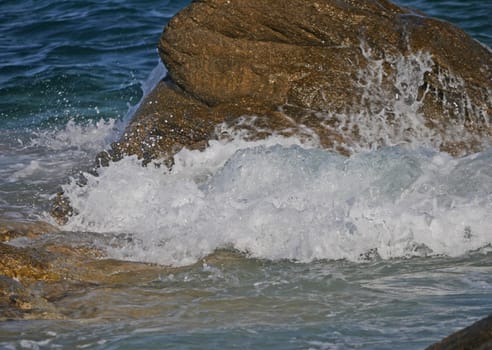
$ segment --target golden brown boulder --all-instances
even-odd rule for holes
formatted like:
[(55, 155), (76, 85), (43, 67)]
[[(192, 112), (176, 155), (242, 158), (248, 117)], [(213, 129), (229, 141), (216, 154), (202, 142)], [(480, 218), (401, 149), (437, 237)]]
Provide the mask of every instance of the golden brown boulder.
[(221, 137), (218, 124), (249, 130), (249, 137), (260, 138), (273, 133), (319, 138), (320, 145), (349, 155), (351, 149), (401, 143), (416, 140), (456, 155), (462, 155), (488, 147), (492, 142), (492, 52), (452, 25), (397, 6), (385, 0), (340, 1), (268, 0), (204, 0), (194, 2), (170, 21), (159, 42), (159, 53), (170, 75), (145, 99), (123, 137), (110, 153), (114, 159), (124, 154), (135, 154), (146, 160), (171, 156), (182, 147), (204, 148), (208, 140)]

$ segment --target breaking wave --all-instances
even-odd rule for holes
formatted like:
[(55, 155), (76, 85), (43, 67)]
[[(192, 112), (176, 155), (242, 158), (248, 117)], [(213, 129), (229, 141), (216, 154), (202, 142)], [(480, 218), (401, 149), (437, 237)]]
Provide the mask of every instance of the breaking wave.
[(492, 149), (460, 159), (428, 149), (410, 150), (399, 147), (390, 147), (356, 154), (348, 158), (340, 155), (304, 145), (294, 138), (273, 137), (263, 141), (249, 142), (239, 139), (226, 143), (215, 141), (204, 152), (184, 150), (177, 154), (175, 167), (171, 170), (152, 165), (145, 167), (134, 157), (128, 157), (102, 170), (100, 176), (87, 175), (87, 186), (80, 187), (74, 182), (65, 186), (64, 191), (78, 212), (63, 229), (116, 234), (110, 243), (101, 243), (111, 257), (177, 266), (191, 264), (221, 248), (240, 250), (252, 257), (270, 259), (289, 259), (304, 262), (320, 259), (345, 259), (356, 261), (374, 257), (385, 258), (441, 254), (455, 256), (492, 244)]

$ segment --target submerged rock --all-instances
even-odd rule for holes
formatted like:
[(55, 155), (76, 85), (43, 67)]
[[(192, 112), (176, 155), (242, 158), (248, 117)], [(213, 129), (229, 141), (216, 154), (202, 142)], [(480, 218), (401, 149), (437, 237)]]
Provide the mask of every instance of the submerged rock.
[(489, 316), (477, 322), (470, 326), (452, 334), (439, 342), (434, 344), (426, 349), (427, 350), (483, 350), (492, 349), (492, 315)]
[(167, 80), (162, 82), (146, 97), (123, 137), (101, 160), (116, 159), (123, 154), (136, 154), (145, 160), (171, 156), (182, 147), (205, 148), (208, 140), (222, 137), (224, 129), (246, 131), (246, 137), (263, 138), (273, 133), (317, 139), (322, 147), (348, 154), (354, 149), (417, 141), (457, 155), (464, 155), (490, 146), (492, 137), (492, 55), (491, 51), (452, 25), (397, 6), (385, 0), (341, 1), (203, 0), (194, 2), (171, 20), (165, 29), (158, 46), (160, 55), (169, 72)]
[(18, 281), (55, 281), (60, 279), (59, 274), (53, 271), (50, 261), (52, 256), (44, 252), (33, 249), (21, 248), (2, 243), (0, 243), (0, 255), (2, 258), (0, 262), (0, 275), (12, 278)]
[[(71, 305), (71, 295), (83, 294), (97, 288), (131, 284), (144, 279), (156, 278), (155, 275), (162, 272), (164, 268), (153, 265), (105, 259), (103, 253), (94, 247), (81, 245), (71, 245), (67, 243), (52, 243), (49, 238), (58, 231), (50, 225), (40, 223), (30, 224), (9, 223), (1, 222), (0, 227), (0, 241), (7, 242), (14, 242), (20, 246), (0, 242), (0, 321), (15, 319), (58, 319), (68, 317), (72, 317), (80, 311), (64, 307), (64, 303)], [(91, 310), (85, 311), (84, 317), (92, 317), (98, 312), (93, 306)], [(85, 300), (85, 303), (97, 304), (98, 300)], [(45, 242), (42, 237), (47, 237)]]
[(13, 239), (20, 237), (35, 238), (49, 232), (56, 232), (59, 230), (51, 225), (45, 222), (40, 221), (36, 222), (22, 222), (4, 221), (0, 220), (0, 242), (7, 242)]

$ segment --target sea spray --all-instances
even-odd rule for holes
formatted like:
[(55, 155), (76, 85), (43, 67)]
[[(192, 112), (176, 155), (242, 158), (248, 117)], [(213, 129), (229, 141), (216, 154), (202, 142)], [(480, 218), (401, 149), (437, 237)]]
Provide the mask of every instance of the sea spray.
[(356, 261), (370, 257), (389, 258), (441, 254), (455, 256), (492, 244), (492, 150), (457, 160), (446, 154), (426, 149), (410, 151), (400, 147), (391, 147), (357, 154), (348, 158), (316, 148), (306, 148), (295, 139), (275, 138), (251, 143), (238, 139), (228, 143), (214, 142), (204, 152), (184, 150), (176, 155), (176, 167), (170, 170), (152, 165), (143, 168), (135, 157), (128, 157), (102, 170), (100, 176), (87, 175), (87, 185), (82, 187), (72, 183), (64, 187), (64, 191), (78, 212), (64, 229), (75, 231), (88, 231), (114, 235), (113, 243), (102, 246), (111, 257), (179, 266), (191, 264), (220, 248), (235, 249), (254, 257), (276, 260), (287, 259), (305, 262), (321, 259), (345, 259)]
[[(375, 58), (370, 47), (362, 41), (361, 50), (368, 64), (358, 70), (354, 88), (358, 93), (351, 105), (347, 105), (345, 112), (315, 112), (322, 126), (334, 133), (343, 136), (344, 143), (335, 142), (334, 149), (338, 147), (347, 148), (353, 153), (385, 146), (403, 145), (439, 149), (449, 144), (480, 145), (482, 149), (490, 147), (491, 143), (487, 133), (476, 134), (469, 128), (470, 124), (483, 125), (486, 129), (492, 121), (485, 107), (474, 105), (466, 91), (466, 84), (463, 79), (450, 72), (439, 70), (436, 77), (443, 90), (455, 97), (451, 100), (446, 100), (446, 94), (440, 94), (426, 82), (425, 76), (435, 69), (436, 63), (428, 52), (417, 51), (406, 55), (387, 55), (383, 58)], [(425, 98), (440, 100), (443, 116), (438, 120), (430, 120), (423, 114)], [(463, 156), (470, 151), (463, 146), (462, 149), (454, 149), (455, 154)]]
[[(32, 348), (149, 349), (175, 348), (226, 349), (240, 346), (252, 349), (423, 349), (454, 331), (469, 325), (492, 311), (492, 249), (489, 245), (477, 252), (454, 258), (440, 256), (406, 259), (379, 260), (374, 250), (364, 256), (377, 258), (363, 264), (346, 261), (317, 261), (307, 264), (245, 258), (244, 254), (222, 250), (194, 265), (178, 269), (141, 265), (137, 273), (126, 272), (129, 264), (112, 260), (103, 260), (82, 266), (94, 272), (86, 275), (88, 283), (76, 280), (73, 290), (66, 279), (57, 285), (42, 282), (31, 284), (34, 295), (41, 298), (43, 286), (49, 291), (46, 299), (61, 316), (61, 320), (2, 322), (0, 329), (0, 349)], [(58, 91), (66, 91), (74, 111), (87, 112), (87, 119), (120, 118), (140, 95), (138, 80), (151, 71), (157, 60), (155, 46), (163, 26), (176, 12), (191, 1), (146, 1), (134, 6), (128, 1), (72, 2), (39, 0), (34, 2), (2, 2), (0, 26), (5, 34), (0, 37), (3, 42), (0, 99), (0, 218), (7, 211), (15, 221), (24, 220), (24, 211), (41, 212), (49, 201), (33, 202), (40, 192), (51, 195), (58, 190), (58, 185), (67, 182), (67, 175), (92, 164), (98, 144), (69, 142), (69, 152), (43, 147), (29, 147), (33, 130), (42, 133), (55, 127), (62, 133), (69, 118), (76, 118), (76, 126), (86, 125), (74, 114), (65, 114), (65, 105), (55, 103)], [(473, 196), (483, 202), (476, 211), (456, 211), (456, 237), (471, 249), (478, 236), (475, 228), (490, 223), (479, 218), (489, 208), (490, 166), (489, 151), (464, 159), (451, 160), (447, 155), (419, 149), (419, 144), (434, 150), (432, 144), (415, 141), (416, 173), (406, 172), (422, 184), (419, 190), (430, 209), (422, 217), (422, 225), (435, 225), (443, 221), (434, 219), (434, 207), (446, 213), (456, 196), (473, 207)], [(105, 233), (65, 232), (27, 240), (37, 248), (48, 241), (48, 247), (98, 243), (113, 255), (136, 260), (145, 253), (143, 243), (155, 254), (146, 260), (162, 260), (172, 250), (152, 246), (152, 235), (140, 230), (114, 235), (109, 224)], [(456, 23), (487, 45), (492, 46), (492, 23), (486, 13), (490, 3), (476, 0), (458, 1), (401, 0), (397, 2)], [(178, 171), (178, 166), (190, 173), (190, 186), (204, 192), (209, 183), (217, 186), (240, 155), (242, 160), (251, 157), (250, 151), (240, 149), (235, 139), (229, 146), (232, 151), (213, 167), (204, 165), (199, 172), (196, 163), (205, 159), (218, 160), (216, 154), (182, 151), (173, 171)], [(126, 189), (114, 187), (113, 192), (121, 192), (138, 185), (137, 172), (142, 168), (136, 164), (114, 164), (113, 174), (130, 178)], [(149, 166), (140, 175), (169, 178), (167, 169)], [(291, 207), (301, 211), (306, 205), (293, 197)], [(433, 254), (422, 245), (414, 245), (418, 255)], [(352, 153), (380, 154), (376, 147), (373, 151), (365, 148)], [(295, 152), (285, 145), (285, 149), (272, 149), (270, 153)], [(108, 283), (98, 283), (94, 275), (106, 275)], [(7, 306), (28, 293), (5, 299)], [(31, 319), (42, 311), (37, 308), (25, 315)], [(109, 219), (117, 208), (110, 208), (105, 215)], [(53, 185), (35, 184), (48, 178)], [(195, 261), (195, 256), (182, 250), (190, 261)], [(255, 158), (263, 157), (264, 150), (256, 150)], [(111, 188), (109, 177), (101, 187)], [(360, 175), (363, 181), (368, 181), (369, 173)], [(133, 200), (132, 211), (141, 211)], [(184, 245), (193, 246), (182, 234)], [(75, 277), (76, 271), (69, 269), (67, 275)], [(101, 191), (102, 203), (109, 192)], [(384, 193), (397, 186), (393, 181)], [(427, 230), (428, 239), (437, 231)], [(147, 219), (140, 227), (153, 224)], [(296, 192), (297, 182), (288, 192)], [(132, 201), (128, 191), (124, 201)], [(84, 250), (67, 249), (75, 254)], [(342, 160), (351, 163), (354, 156)], [(447, 196), (446, 188), (455, 191)], [(211, 193), (202, 197), (210, 201)], [(96, 105), (101, 114), (93, 113)], [(433, 165), (435, 171), (425, 170)], [(492, 91), (486, 91), (490, 100)]]
[[(93, 157), (96, 153), (108, 148), (112, 142), (120, 137), (129, 120), (134, 114), (140, 103), (129, 107), (128, 111), (123, 119), (114, 119), (114, 118), (94, 120), (85, 122), (77, 122), (72, 118), (62, 127), (56, 127), (49, 129), (45, 129), (33, 132), (26, 147), (43, 147), (50, 151), (58, 151), (75, 149), (84, 151)], [(146, 80), (140, 83), (143, 96), (147, 95), (165, 75), (167, 71), (163, 64), (159, 61), (149, 75)], [(96, 106), (97, 114), (101, 113)]]
[(77, 150), (94, 153), (108, 147), (114, 138), (115, 131), (121, 128), (118, 121), (114, 119), (110, 119), (106, 120), (102, 119), (92, 122), (88, 122), (84, 124), (76, 123), (74, 119), (70, 119), (64, 127), (60, 128), (55, 128), (46, 130), (36, 131), (32, 133), (31, 140), (27, 147), (37, 147), (44, 148), (49, 151)]
[[(76, 113), (72, 115), (70, 109), (56, 112), (70, 118), (63, 124), (56, 123), (44, 127), (22, 130), (15, 130), (7, 132), (0, 130), (0, 199), (0, 216), (18, 216), (37, 220), (44, 217), (44, 213), (48, 208), (51, 196), (59, 190), (59, 185), (67, 182), (68, 177), (93, 168), (95, 164), (96, 155), (103, 150), (109, 148), (111, 143), (118, 139), (138, 106), (129, 106), (125, 117), (119, 118), (110, 118), (104, 107), (93, 107), (98, 119), (80, 119)], [(148, 93), (167, 72), (163, 64), (159, 61), (146, 80), (139, 83), (144, 95)], [(55, 113), (53, 120), (58, 119)]]
[[(457, 255), (489, 244), (492, 225), (486, 214), (491, 209), (489, 167), (483, 159), (490, 159), (490, 151), (458, 160), (437, 151), (446, 142), (478, 142), (487, 147), (487, 139), (477, 141), (458, 117), (445, 131), (430, 125), (422, 113), (423, 99), (431, 92), (425, 82), (425, 75), (433, 71), (435, 63), (429, 53), (420, 51), (408, 54), (375, 58), (369, 47), (362, 42), (361, 51), (368, 63), (358, 71), (355, 84), (357, 100), (343, 113), (314, 112), (322, 127), (342, 136), (344, 142), (332, 146), (348, 149), (353, 155), (349, 158), (324, 150), (311, 148), (321, 139), (315, 131), (299, 123), (293, 131), (300, 139), (275, 136), (262, 141), (247, 142), (263, 131), (276, 134), (274, 130), (253, 129), (257, 116), (245, 116), (235, 121), (236, 125), (252, 132), (249, 136), (218, 126), (216, 136), (225, 138), (220, 141), (210, 141), (210, 147), (202, 152), (184, 149), (174, 157), (172, 170), (159, 166), (159, 160), (143, 168), (137, 157), (128, 157), (99, 171), (99, 176), (85, 175), (87, 184), (81, 187), (76, 179), (63, 188), (76, 213), (63, 229), (115, 234), (115, 243), (104, 247), (114, 257), (173, 265), (190, 264), (220, 248), (233, 248), (259, 258), (310, 261), (317, 259), (339, 259), (360, 260), (369, 256), (385, 258), (431, 254)], [(54, 148), (89, 147), (93, 145), (90, 134), (72, 122), (50, 139), (42, 136), (39, 143)], [(137, 109), (132, 107), (123, 123), (103, 122), (95, 130), (95, 139), (104, 142), (102, 149), (123, 130), (122, 126)], [(160, 63), (143, 86), (145, 96), (167, 72)], [(453, 89), (464, 90), (464, 81), (447, 74), (437, 76), (441, 83)], [(464, 91), (461, 104), (456, 106), (456, 115), (474, 112)], [(471, 184), (472, 175), (456, 170), (470, 167), (486, 176)], [(36, 162), (13, 174), (22, 177), (36, 170)], [(111, 127), (116, 132), (104, 132)], [(71, 131), (80, 131), (70, 137)]]
[[(285, 259), (306, 262), (321, 259), (345, 259), (356, 261), (372, 258), (390, 258), (441, 254), (455, 256), (484, 247), (492, 242), (491, 149), (463, 158), (454, 158), (437, 150), (447, 141), (477, 142), (463, 125), (463, 120), (455, 118), (446, 130), (430, 127), (422, 113), (422, 102), (427, 93), (424, 76), (433, 69), (433, 58), (426, 52), (374, 59), (369, 48), (361, 46), (369, 64), (358, 72), (357, 88), (362, 91), (361, 98), (343, 114), (316, 112), (320, 125), (344, 136), (346, 143), (333, 145), (348, 148), (353, 155), (348, 158), (319, 148), (317, 132), (303, 125), (297, 125), (296, 137), (273, 136), (264, 140), (251, 142), (256, 133), (273, 131), (254, 128), (257, 116), (245, 116), (236, 120), (236, 130), (225, 124), (217, 125), (216, 134), (220, 141), (211, 140), (207, 149), (201, 152), (184, 149), (174, 156), (174, 166), (170, 170), (156, 162), (143, 167), (137, 157), (128, 157), (99, 170), (99, 176), (86, 174), (87, 184), (81, 187), (76, 180), (62, 187), (76, 213), (63, 228), (70, 231), (103, 233), (100, 245), (111, 257), (171, 265), (191, 264), (219, 249), (235, 249), (254, 257), (276, 260)], [(444, 81), (455, 89), (461, 87), (463, 82), (448, 75)], [(467, 103), (457, 107), (457, 114), (472, 113)], [(158, 66), (152, 76), (160, 76), (166, 72)], [(384, 68), (389, 65), (393, 68), (392, 76), (387, 76)], [(159, 79), (149, 79), (149, 88)], [(488, 139), (479, 141), (486, 147)]]

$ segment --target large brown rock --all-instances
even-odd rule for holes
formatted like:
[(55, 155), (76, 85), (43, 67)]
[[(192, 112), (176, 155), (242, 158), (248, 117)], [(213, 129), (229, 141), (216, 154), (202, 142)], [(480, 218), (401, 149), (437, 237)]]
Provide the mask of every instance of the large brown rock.
[[(97, 157), (102, 166), (127, 155), (136, 155), (146, 163), (160, 157), (168, 166), (172, 166), (172, 156), (182, 148), (204, 149), (210, 139), (229, 138), (240, 130), (242, 138), (259, 139), (274, 134), (313, 140), (322, 147), (347, 155), (358, 150), (405, 143), (414, 143), (443, 150), (459, 157), (492, 146), (492, 51), (452, 25), (397, 6), (385, 0), (285, 0), (202, 0), (194, 2), (171, 20), (165, 29), (158, 45), (160, 56), (170, 72), (143, 101), (121, 139)], [(61, 193), (54, 202), (52, 216), (63, 224), (75, 211)]]
[(111, 155), (116, 158), (122, 154), (135, 154), (147, 160), (171, 155), (182, 147), (203, 148), (209, 139), (221, 137), (216, 125), (224, 123), (237, 129), (248, 129), (250, 138), (264, 137), (274, 132), (286, 135), (299, 134), (319, 139), (321, 146), (347, 154), (354, 148), (396, 144), (413, 140), (422, 141), (456, 155), (463, 155), (490, 146), (492, 137), (492, 52), (452, 25), (397, 6), (385, 0), (287, 0), (200, 0), (193, 3), (173, 18), (166, 27), (158, 45), (160, 55), (169, 71), (167, 82), (162, 81), (144, 101), (120, 142), (114, 145)]

